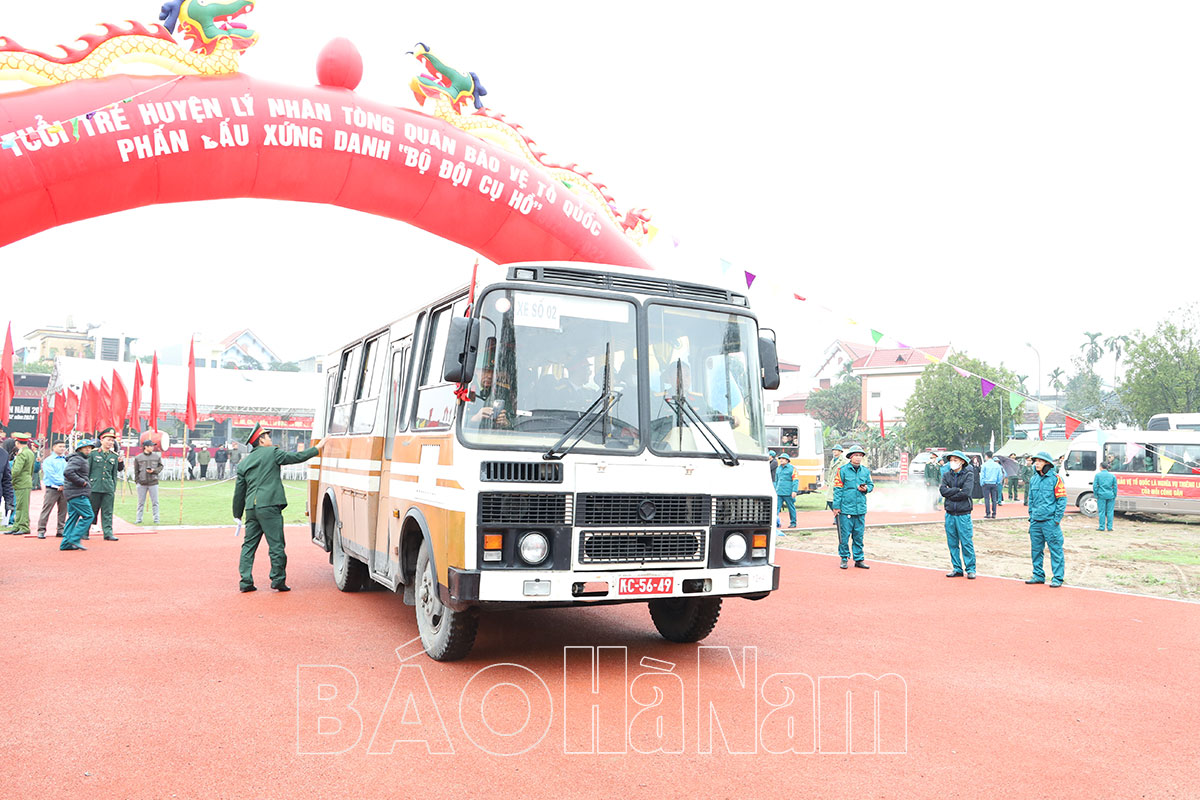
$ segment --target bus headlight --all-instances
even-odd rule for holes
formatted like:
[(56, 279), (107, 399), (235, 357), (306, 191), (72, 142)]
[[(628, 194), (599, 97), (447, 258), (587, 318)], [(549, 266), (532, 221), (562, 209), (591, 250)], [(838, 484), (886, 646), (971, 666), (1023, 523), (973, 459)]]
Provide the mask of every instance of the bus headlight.
[(748, 543), (746, 538), (742, 533), (735, 532), (727, 535), (724, 544), (724, 554), (727, 561), (735, 562), (740, 561), (745, 557), (748, 549)]
[(536, 531), (530, 531), (522, 535), (518, 545), (519, 554), (524, 561), (531, 565), (536, 565), (541, 563), (547, 558), (549, 550), (549, 544), (545, 535)]

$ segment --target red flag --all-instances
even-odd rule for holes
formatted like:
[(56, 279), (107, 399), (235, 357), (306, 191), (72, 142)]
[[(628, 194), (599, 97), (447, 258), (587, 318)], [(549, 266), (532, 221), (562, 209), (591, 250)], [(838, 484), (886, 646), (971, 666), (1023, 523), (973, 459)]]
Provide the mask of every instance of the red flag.
[(112, 420), (119, 436), (123, 433), (125, 422), (128, 416), (129, 400), (126, 388), (115, 367), (113, 373), (112, 393), (111, 397), (112, 401)]
[(5, 341), (0, 359), (0, 424), (9, 425), (11, 404), (15, 396), (15, 387), (13, 363), (14, 352), (12, 342), (10, 321), (8, 325)]
[(879, 422), (881, 438), (886, 438), (885, 430), (884, 425), (884, 417), (882, 408), (881, 407)]
[(113, 407), (111, 390), (104, 378), (101, 381), (99, 396), (99, 405), (97, 417), (95, 422), (97, 429), (105, 428), (111, 425), (111, 421), (113, 418)]
[(131, 427), (136, 430), (141, 431), (141, 415), (140, 411), (141, 399), (141, 389), (144, 382), (140, 366), (140, 361), (135, 361), (135, 374), (133, 382), (132, 399), (130, 413)]
[(91, 394), (91, 386), (90, 382), (85, 382), (82, 386), (80, 395), (79, 404), (77, 411), (78, 416), (77, 429), (82, 432), (90, 432), (90, 428)]
[(88, 415), (88, 432), (94, 434), (99, 432), (101, 423), (102, 415), (101, 389), (93, 383), (89, 381), (88, 386), (89, 390)]
[(157, 357), (156, 351), (153, 357), (152, 369), (150, 381), (151, 398), (150, 405), (150, 425), (153, 431), (158, 432), (157, 425), (160, 413), (159, 375)]
[(1082, 421), (1069, 416), (1065, 416), (1065, 428), (1066, 438), (1070, 439), (1075, 430), (1079, 427)]
[(67, 402), (65, 390), (61, 390), (54, 395), (53, 412), (53, 416), (54, 424), (51, 430), (57, 434), (64, 434), (70, 431), (63, 431), (63, 426), (66, 415), (66, 408)]
[(68, 389), (66, 393), (66, 416), (62, 423), (64, 434), (68, 434), (77, 428), (77, 419), (81, 405), (80, 397), (72, 390)]
[(190, 345), (189, 352), (188, 367), (189, 371), (188, 378), (188, 389), (184, 422), (189, 430), (194, 429), (198, 423), (198, 415), (196, 393), (195, 368), (194, 345), (194, 336)]

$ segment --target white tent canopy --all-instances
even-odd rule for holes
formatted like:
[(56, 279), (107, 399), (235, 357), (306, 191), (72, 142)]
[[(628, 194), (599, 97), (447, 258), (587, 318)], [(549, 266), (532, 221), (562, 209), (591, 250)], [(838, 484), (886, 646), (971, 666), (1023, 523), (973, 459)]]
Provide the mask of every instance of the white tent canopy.
[[(199, 414), (266, 414), (300, 416), (313, 416), (320, 401), (326, 375), (319, 373), (197, 368), (196, 373), (196, 395)], [(57, 357), (47, 392), (51, 395), (65, 388), (79, 392), (85, 382), (90, 381), (99, 386), (102, 378), (112, 385), (114, 369), (120, 376), (131, 398), (136, 365), (132, 362), (115, 362), (75, 358)], [(159, 364), (160, 405), (163, 411), (180, 411), (185, 408), (188, 388), (188, 370), (186, 366), (173, 366)], [(142, 364), (143, 385), (141, 399), (142, 409), (149, 410), (151, 364)]]

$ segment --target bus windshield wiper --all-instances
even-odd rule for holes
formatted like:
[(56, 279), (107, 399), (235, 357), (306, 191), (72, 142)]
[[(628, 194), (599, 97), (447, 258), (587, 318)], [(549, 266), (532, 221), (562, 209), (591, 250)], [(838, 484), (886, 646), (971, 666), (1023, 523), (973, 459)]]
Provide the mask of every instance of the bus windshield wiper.
[(704, 439), (721, 457), (722, 462), (728, 466), (737, 466), (740, 462), (736, 454), (720, 437), (683, 396), (678, 396), (674, 398), (665, 397), (664, 401), (670, 406), (675, 406), (679, 417), (686, 421), (702, 433)]
[[(544, 460), (559, 460), (579, 444), (601, 419), (605, 420), (601, 444), (608, 437), (608, 420), (611, 409), (620, 399), (622, 391), (612, 391), (610, 365), (611, 343), (607, 343), (605, 351), (603, 387), (600, 394), (577, 420), (571, 424), (560, 439), (551, 446), (543, 456)], [(584, 421), (604, 403), (603, 410), (583, 428), (571, 445), (559, 452), (563, 445), (584, 422)]]
[[(569, 426), (561, 438), (550, 447), (543, 455), (544, 460), (559, 460), (577, 446), (596, 425), (602, 419), (607, 418), (611, 409), (620, 399), (622, 395), (621, 391), (607, 391), (603, 390), (597, 398), (579, 418)], [(569, 446), (563, 448), (564, 443), (586, 422), (587, 423)], [(588, 421), (589, 417), (603, 404), (603, 408)]]

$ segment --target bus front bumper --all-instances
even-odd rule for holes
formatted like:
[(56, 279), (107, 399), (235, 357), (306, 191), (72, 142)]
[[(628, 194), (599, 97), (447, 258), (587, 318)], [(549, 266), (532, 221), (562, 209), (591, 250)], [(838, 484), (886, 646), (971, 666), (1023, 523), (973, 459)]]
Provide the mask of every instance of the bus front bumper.
[(779, 566), (770, 564), (716, 569), (662, 570), (645, 569), (618, 571), (472, 570), (449, 569), (449, 587), (442, 587), (442, 601), (455, 608), (492, 604), (543, 605), (577, 605), (639, 602), (668, 597), (720, 596), (742, 596), (751, 599), (760, 599), (779, 587)]

